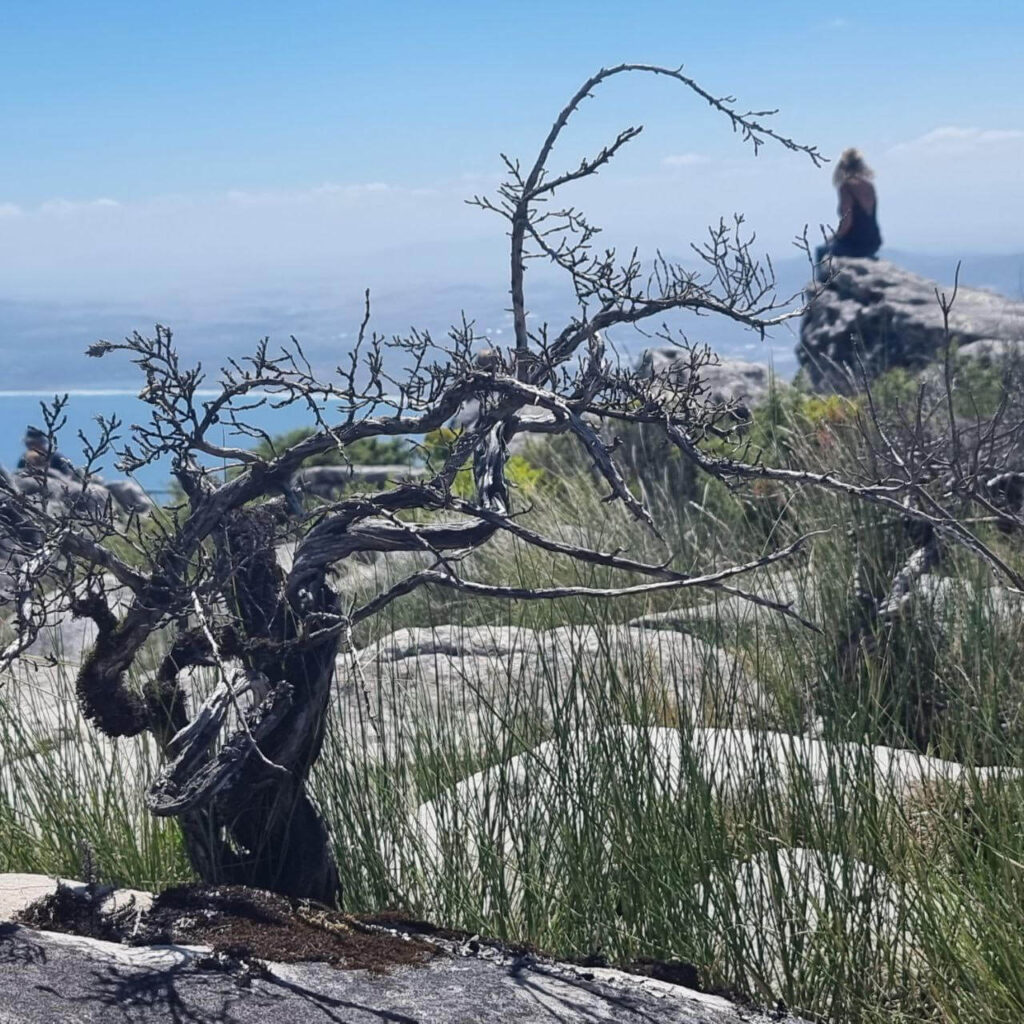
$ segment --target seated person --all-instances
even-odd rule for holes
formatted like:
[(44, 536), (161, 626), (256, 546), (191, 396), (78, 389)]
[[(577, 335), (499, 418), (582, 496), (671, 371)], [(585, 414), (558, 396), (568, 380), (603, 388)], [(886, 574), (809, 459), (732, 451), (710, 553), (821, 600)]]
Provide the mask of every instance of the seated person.
[(877, 222), (877, 197), (872, 181), (873, 173), (857, 149), (849, 148), (843, 152), (835, 168), (833, 179), (839, 194), (839, 224), (833, 237), (825, 244), (817, 248), (815, 256), (816, 277), (820, 281), (826, 280), (828, 272), (827, 262), (830, 257), (874, 257), (881, 246), (882, 240)]
[(37, 427), (30, 425), (26, 428), (24, 439), (25, 452), (16, 465), (18, 470), (43, 472), (47, 470), (54, 471), (76, 480), (79, 479), (79, 474), (71, 461), (55, 450), (51, 450), (48, 435)]

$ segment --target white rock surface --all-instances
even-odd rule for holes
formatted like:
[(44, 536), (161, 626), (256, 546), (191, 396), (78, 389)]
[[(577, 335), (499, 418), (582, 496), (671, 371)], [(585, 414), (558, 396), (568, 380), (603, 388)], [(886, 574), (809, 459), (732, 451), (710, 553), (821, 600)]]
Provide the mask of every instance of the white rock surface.
[(785, 992), (805, 969), (816, 970), (814, 952), (820, 931), (823, 949), (835, 947), (837, 935), (843, 935), (847, 949), (877, 950), (901, 963), (913, 956), (913, 922), (908, 919), (905, 907), (914, 905), (914, 895), (903, 892), (883, 871), (857, 859), (807, 848), (783, 848), (764, 851), (746, 860), (734, 862), (730, 877), (717, 877), (694, 894), (695, 904), (703, 907), (712, 930), (717, 932), (718, 956), (727, 956), (728, 947), (740, 948), (748, 985), (757, 988), (765, 984), (776, 992)]
[[(74, 617), (66, 610), (51, 618), (25, 652), (27, 656), (47, 659), (54, 658), (69, 665), (77, 666), (88, 653), (96, 638), (97, 628), (91, 619)], [(119, 615), (129, 606), (132, 596), (131, 592), (110, 575), (102, 578), (102, 587), (112, 610)], [(14, 613), (11, 605), (0, 605), (0, 636), (7, 628), (6, 620)]]
[[(640, 617), (632, 621), (629, 625), (650, 629), (685, 629), (698, 622), (719, 622), (729, 626), (780, 623), (785, 620), (781, 613), (738, 596), (721, 595), (701, 603)], [(758, 597), (790, 606), (793, 611), (814, 621), (817, 608), (817, 589), (812, 571), (804, 569), (756, 573), (739, 577), (732, 581), (733, 585)]]
[(957, 349), (957, 355), (964, 359), (976, 360), (984, 364), (993, 363), (1001, 364), (1011, 360), (1019, 360), (1024, 358), (1024, 337), (1016, 339), (982, 339), (963, 345)]
[(396, 750), (411, 743), (417, 730), (445, 736), (470, 750), (488, 749), (513, 727), (527, 726), (526, 736), (548, 728), (569, 709), (597, 701), (606, 715), (618, 707), (643, 706), (652, 721), (731, 722), (749, 724), (770, 715), (773, 705), (747, 677), (737, 659), (693, 636), (672, 631), (649, 631), (625, 627), (565, 627), (541, 633), (508, 625), (399, 630), (364, 650), (338, 656), (336, 691), (343, 731), (355, 756), (374, 755), (384, 743)]
[(365, 649), (365, 656), (393, 663), (406, 658), (442, 655), (454, 657), (508, 657), (518, 653), (532, 652), (538, 644), (538, 635), (535, 631), (514, 625), (501, 625), (465, 626), (448, 624), (434, 627), (403, 628), (387, 635), (370, 648)]
[(1024, 624), (1024, 596), (1000, 585), (976, 588), (972, 581), (954, 577), (926, 574), (921, 579), (914, 599), (918, 607), (926, 608), (934, 615), (948, 621), (972, 613), (972, 609), (979, 608), (986, 619), (1004, 626), (1019, 627)]
[[(512, 893), (521, 892), (520, 866), (524, 849), (536, 860), (539, 849), (548, 874), (543, 884), (557, 887), (560, 849), (559, 828), (581, 822), (586, 812), (589, 828), (601, 827), (592, 817), (595, 806), (613, 815), (616, 791), (629, 792), (629, 802), (643, 806), (687, 800), (691, 787), (710, 787), (711, 798), (739, 805), (752, 794), (774, 801), (784, 813), (791, 792), (801, 801), (812, 800), (823, 815), (833, 813), (838, 802), (847, 807), (857, 792), (899, 805), (930, 786), (986, 785), (1000, 778), (1020, 778), (1020, 770), (993, 767), (973, 768), (907, 750), (854, 743), (836, 743), (769, 731), (700, 728), (689, 730), (614, 726), (552, 740), (472, 775), (417, 809), (409, 827), (419, 854), (395, 870), (457, 864), (471, 873), (477, 870), (482, 848), (498, 851), (506, 863), (506, 883)], [(608, 788), (595, 792), (594, 779)], [(524, 869), (536, 871), (535, 861)]]

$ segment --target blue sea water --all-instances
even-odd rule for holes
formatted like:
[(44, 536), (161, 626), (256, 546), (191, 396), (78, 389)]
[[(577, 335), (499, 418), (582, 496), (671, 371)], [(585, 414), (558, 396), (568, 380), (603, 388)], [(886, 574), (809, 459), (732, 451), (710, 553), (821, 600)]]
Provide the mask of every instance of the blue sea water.
[[(68, 401), (62, 412), (66, 421), (57, 434), (57, 449), (77, 465), (84, 464), (82, 434), (95, 441), (100, 434), (97, 416), (116, 417), (121, 423), (117, 448), (131, 441), (131, 424), (151, 422), (152, 409), (133, 391), (121, 388), (82, 388), (66, 392)], [(26, 426), (31, 424), (46, 429), (41, 404), (53, 405), (55, 392), (41, 390), (0, 390), (0, 467), (13, 470), (24, 449), (22, 441)], [(245, 412), (245, 420), (249, 425), (274, 436), (305, 426), (316, 425), (306, 405), (300, 402), (275, 410), (269, 403)], [(137, 469), (133, 477), (157, 502), (170, 492), (172, 482), (169, 461), (165, 460)], [(257, 442), (253, 437), (231, 432), (229, 425), (218, 425), (219, 434), (210, 434), (211, 441), (233, 447), (252, 448)], [(117, 479), (125, 475), (116, 468), (116, 456), (112, 451), (94, 469), (104, 479)], [(781, 362), (786, 368), (781, 375), (789, 377), (787, 361), (793, 361), (788, 350), (775, 363), (777, 371)], [(741, 353), (746, 357), (764, 358), (766, 347), (762, 345), (759, 351)], [(332, 419), (329, 408), (321, 411), (328, 423)]]
[[(130, 424), (149, 422), (151, 409), (132, 391), (116, 389), (90, 389), (71, 392), (64, 412), (66, 422), (57, 435), (58, 449), (78, 465), (82, 462), (82, 442), (78, 436), (80, 431), (93, 440), (100, 436), (96, 416), (117, 417), (124, 425), (119, 432), (124, 442), (130, 440)], [(45, 391), (0, 391), (0, 465), (9, 470), (14, 468), (23, 450), (22, 441), (26, 425), (32, 424), (45, 428), (40, 403), (52, 403), (55, 394)], [(276, 410), (265, 406), (247, 413), (247, 421), (273, 436), (311, 423), (309, 411), (304, 405), (298, 404)], [(165, 461), (139, 469), (133, 478), (156, 498), (164, 497), (171, 485), (170, 467)], [(241, 447), (252, 447), (256, 442), (252, 439), (231, 434), (228, 427), (222, 427), (220, 436), (211, 436), (211, 440)], [(115, 456), (109, 455), (98, 467), (99, 474), (109, 480), (125, 475), (115, 470)]]

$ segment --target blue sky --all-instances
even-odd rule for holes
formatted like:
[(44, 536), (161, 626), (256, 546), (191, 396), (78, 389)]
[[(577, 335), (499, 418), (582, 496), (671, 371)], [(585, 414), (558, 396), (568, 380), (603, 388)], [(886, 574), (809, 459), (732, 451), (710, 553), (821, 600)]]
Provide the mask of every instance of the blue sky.
[[(501, 151), (529, 158), (565, 98), (596, 67), (625, 60), (680, 65), (710, 90), (735, 94), (743, 105), (779, 107), (778, 127), (834, 156), (844, 145), (858, 144), (877, 168), (883, 232), (897, 248), (953, 252), (1024, 250), (1024, 70), (1024, 5), (1001, 2), (864, 2), (854, 8), (817, 3), (565, 2), (247, 2), (28, 3), (16, 0), (0, 15), (0, 240), (0, 299), (87, 298), (132, 304), (157, 299), (203, 309), (245, 292), (297, 303), (322, 287), (394, 287), (394, 280), (493, 280), (504, 268), (502, 226), (461, 203), (470, 193), (494, 189)], [(779, 253), (806, 222), (814, 228), (835, 213), (829, 174), (790, 154), (768, 152), (755, 161), (724, 124), (679, 86), (640, 78), (612, 83), (587, 105), (556, 160), (569, 164), (627, 123), (643, 122), (648, 130), (628, 155), (579, 193), (614, 240), (680, 249), (719, 215), (743, 209), (769, 250)]]

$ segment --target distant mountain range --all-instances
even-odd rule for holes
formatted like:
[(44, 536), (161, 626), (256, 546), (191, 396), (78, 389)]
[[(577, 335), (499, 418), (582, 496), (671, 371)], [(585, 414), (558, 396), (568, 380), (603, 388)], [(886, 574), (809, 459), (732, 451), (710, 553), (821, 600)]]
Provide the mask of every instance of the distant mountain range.
[[(157, 320), (174, 326), (183, 356), (214, 367), (230, 356), (245, 356), (262, 336), (283, 340), (296, 335), (315, 367), (330, 372), (351, 344), (361, 316), (361, 293), (356, 289), (348, 305), (318, 295), (243, 299), (204, 310), (174, 302), (158, 306), (0, 301), (0, 349), (3, 353), (2, 390), (66, 390), (139, 386), (135, 368), (120, 359), (91, 360), (83, 354), (88, 345), (100, 338), (116, 340), (135, 329), (147, 332)], [(402, 333), (412, 325), (442, 335), (463, 310), (476, 321), (478, 333), (499, 344), (508, 334), (510, 323), (503, 281), (490, 286), (478, 282), (437, 287), (419, 284), (378, 294), (374, 300), (374, 323), (383, 334)], [(686, 326), (692, 339), (709, 342), (719, 353), (774, 363), (782, 374), (791, 373), (797, 324), (778, 330), (766, 346), (755, 336), (717, 317), (691, 318)], [(961, 283), (1024, 298), (1024, 253), (1008, 255), (969, 255), (962, 258)], [(571, 293), (537, 274), (531, 282), (534, 322), (560, 322), (573, 308)], [(951, 285), (958, 257), (892, 250), (882, 254), (910, 270)], [(774, 263), (780, 297), (799, 294), (808, 277), (806, 260), (787, 258)], [(650, 343), (649, 339), (631, 330), (618, 333), (612, 340), (627, 358)]]

